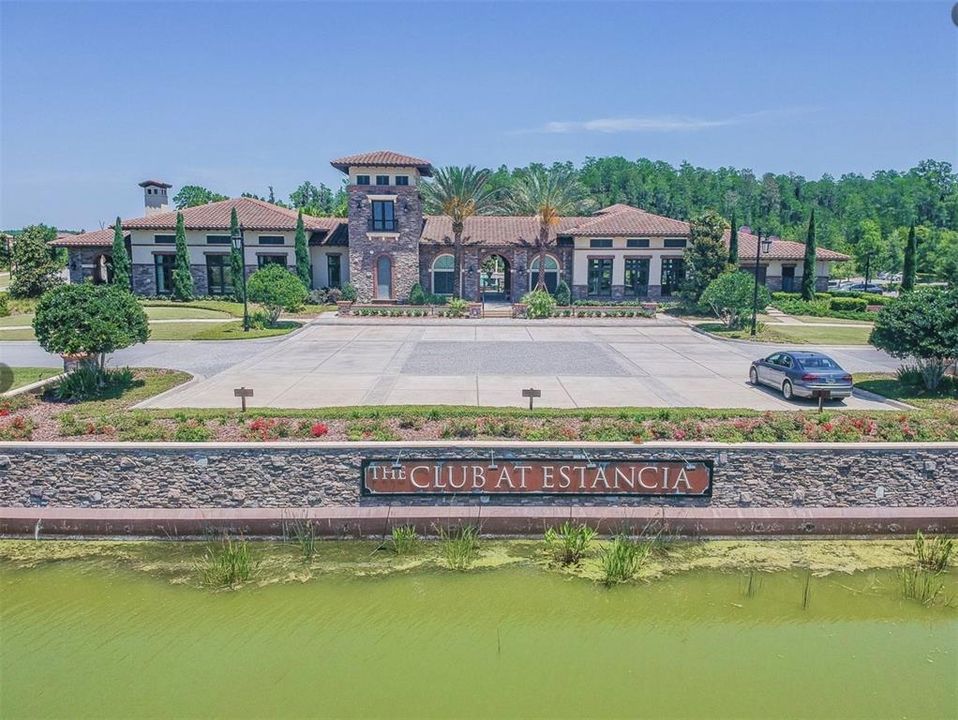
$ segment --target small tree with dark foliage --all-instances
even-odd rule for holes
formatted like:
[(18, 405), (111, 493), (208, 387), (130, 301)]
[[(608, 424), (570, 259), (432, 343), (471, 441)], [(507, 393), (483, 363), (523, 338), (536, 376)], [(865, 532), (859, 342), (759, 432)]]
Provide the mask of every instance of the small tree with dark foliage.
[(902, 280), (901, 285), (901, 291), (910, 291), (914, 289), (916, 281), (916, 267), (917, 243), (914, 224), (912, 224), (909, 229), (904, 255)]
[(724, 244), (724, 233), (729, 224), (716, 211), (708, 210), (694, 217), (690, 222), (690, 242), (684, 253), (686, 276), (682, 284), (680, 293), (688, 306), (697, 307), (702, 294), (713, 280), (729, 269), (728, 250)]
[(306, 233), (304, 227), (303, 214), (302, 210), (299, 210), (297, 219), (295, 237), (296, 274), (300, 280), (308, 290), (311, 286), (311, 277), (309, 251)]
[(95, 285), (91, 283), (62, 285), (44, 293), (37, 305), (33, 326), (38, 342), (47, 352), (64, 355), (87, 355), (95, 358), (97, 367), (103, 369), (106, 353), (147, 341), (149, 334), (148, 320), (143, 309), (128, 289), (115, 285)]
[(111, 282), (115, 285), (128, 289), (131, 287), (131, 265), (129, 256), (127, 253), (121, 219), (117, 216), (114, 228), (114, 235), (111, 254), (112, 268), (112, 275)]
[(924, 288), (905, 293), (882, 308), (877, 317), (869, 339), (871, 344), (897, 358), (915, 363), (921, 374), (925, 388), (931, 391), (937, 390), (948, 366), (958, 358), (958, 289), (945, 290), (937, 288)]
[[(243, 287), (242, 283), (245, 270), (243, 254), (242, 250), (231, 247), (230, 258), (230, 272), (233, 296), (237, 302), (243, 302)], [(231, 238), (240, 233), (240, 227), (237, 213), (235, 205), (231, 210), (230, 232)]]
[(810, 217), (804, 255), (802, 283), (802, 299), (806, 301), (810, 301), (814, 300), (815, 294), (816, 270), (816, 260), (817, 250), (815, 228), (815, 214), (813, 209)]
[(188, 247), (186, 241), (186, 235), (184, 219), (182, 213), (177, 213), (175, 241), (176, 254), (174, 267), (172, 275), (172, 295), (174, 300), (189, 301), (194, 298), (194, 283), (190, 268), (190, 259)]
[(39, 224), (24, 228), (13, 240), (11, 256), (11, 273), (10, 296), (20, 298), (37, 297), (61, 282), (59, 274), (65, 264), (62, 250), (49, 245), (58, 235), (54, 227)]

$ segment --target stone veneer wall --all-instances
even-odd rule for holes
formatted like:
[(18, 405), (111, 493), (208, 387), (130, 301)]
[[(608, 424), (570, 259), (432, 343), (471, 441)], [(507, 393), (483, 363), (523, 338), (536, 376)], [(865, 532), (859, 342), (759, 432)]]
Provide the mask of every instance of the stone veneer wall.
[[(357, 290), (359, 301), (366, 302), (373, 300), (375, 296), (373, 283), (377, 258), (387, 254), (392, 259), (392, 285), (393, 299), (399, 301), (408, 299), (410, 289), (419, 279), (419, 242), (423, 224), (422, 201), (417, 186), (366, 186), (350, 185), (348, 189), (349, 197), (348, 221), (349, 267), (349, 280)], [(398, 236), (370, 237), (368, 233), (372, 214), (372, 204), (367, 195), (395, 195), (395, 215), (398, 225)]]
[[(958, 505), (958, 444), (827, 444), (630, 446), (621, 444), (566, 446), (479, 444), (417, 447), (386, 444), (320, 444), (316, 443), (169, 445), (0, 443), (0, 506), (17, 507), (41, 506), (123, 508), (289, 507), (399, 504), (432, 505), (518, 504), (523, 505), (599, 505), (733, 507), (924, 507)], [(360, 463), (364, 459), (394, 459), (401, 451), (404, 458), (500, 458), (582, 459), (586, 451), (592, 460), (619, 458), (714, 460), (715, 466), (712, 498), (547, 496), (445, 497), (360, 497)]]

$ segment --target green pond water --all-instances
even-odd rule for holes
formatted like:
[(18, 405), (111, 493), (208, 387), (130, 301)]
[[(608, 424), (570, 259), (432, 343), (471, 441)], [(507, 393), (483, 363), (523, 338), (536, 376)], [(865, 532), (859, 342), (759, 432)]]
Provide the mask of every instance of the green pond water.
[[(67, 560), (28, 568), (0, 562), (0, 718), (190, 718), (422, 717), (861, 718), (958, 718), (958, 610), (953, 606), (928, 607), (902, 599), (894, 570), (812, 577), (808, 607), (802, 609), (804, 571), (754, 575), (750, 594), (744, 572), (699, 571), (609, 589), (592, 582), (524, 565), (459, 573), (431, 568), (368, 578), (338, 572), (309, 579), (215, 593), (146, 572), (85, 560)], [(955, 569), (946, 578), (946, 593), (958, 597)]]

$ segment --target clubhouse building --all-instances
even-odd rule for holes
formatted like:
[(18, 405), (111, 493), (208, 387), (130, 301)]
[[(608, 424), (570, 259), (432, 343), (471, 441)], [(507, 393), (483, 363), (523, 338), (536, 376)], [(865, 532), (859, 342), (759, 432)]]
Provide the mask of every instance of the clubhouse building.
[[(430, 162), (385, 150), (335, 159), (331, 164), (348, 176), (348, 218), (305, 217), (314, 289), (353, 283), (362, 302), (403, 302), (417, 281), (428, 292), (444, 295), (453, 293), (455, 269), (451, 220), (448, 216), (425, 215), (418, 185), (433, 173)], [(669, 299), (684, 276), (683, 253), (691, 237), (688, 223), (618, 203), (587, 216), (564, 217), (554, 230), (545, 261), (545, 279), (551, 291), (564, 279), (576, 299), (611, 301), (631, 299)], [(298, 212), (260, 200), (242, 197), (183, 209), (196, 295), (231, 294), (229, 220), (234, 207), (244, 232), (246, 273), (271, 262), (295, 268), (294, 242)], [(539, 260), (536, 249), (538, 225), (533, 217), (492, 215), (467, 218), (463, 235), (462, 294), (469, 299), (516, 301), (537, 282)], [(140, 183), (144, 193), (145, 215), (121, 222), (131, 260), (133, 291), (146, 296), (170, 294), (175, 256), (176, 211), (169, 206), (170, 184), (150, 179)], [(59, 237), (54, 243), (69, 250), (69, 280), (103, 282), (109, 278), (113, 227), (93, 232)], [(774, 238), (767, 250), (760, 252), (759, 278), (771, 290), (797, 290), (801, 284), (804, 244)], [(816, 265), (816, 286), (826, 290), (830, 264), (849, 259), (845, 255), (819, 247)], [(752, 272), (759, 239), (744, 228), (738, 234), (740, 266)]]

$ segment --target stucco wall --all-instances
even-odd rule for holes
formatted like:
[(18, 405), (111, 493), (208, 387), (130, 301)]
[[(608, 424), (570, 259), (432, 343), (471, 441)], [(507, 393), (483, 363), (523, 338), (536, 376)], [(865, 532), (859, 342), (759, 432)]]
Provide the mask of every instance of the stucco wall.
[[(446, 505), (495, 504), (669, 505), (709, 507), (925, 507), (958, 505), (958, 444), (763, 444), (751, 445), (683, 444), (637, 446), (613, 443), (578, 446), (485, 443), (411, 446), (394, 443), (349, 444), (345, 443), (219, 444), (179, 445), (0, 443), (0, 506), (21, 507), (35, 506), (112, 508), (269, 507), (342, 506), (394, 504)], [(712, 498), (610, 497), (450, 497), (378, 498), (360, 496), (360, 463), (364, 459), (394, 459), (401, 451), (404, 458), (504, 458), (583, 459), (599, 460), (613, 458), (711, 460), (715, 463)]]

